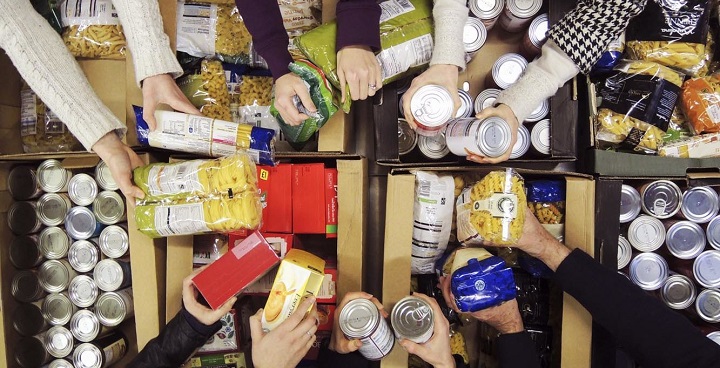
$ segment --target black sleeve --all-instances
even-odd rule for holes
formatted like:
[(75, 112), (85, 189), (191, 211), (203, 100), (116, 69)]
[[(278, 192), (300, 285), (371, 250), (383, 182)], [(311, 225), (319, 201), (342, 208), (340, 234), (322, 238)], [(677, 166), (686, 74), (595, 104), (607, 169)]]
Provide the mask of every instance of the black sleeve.
[(347, 354), (342, 354), (332, 351), (325, 346), (321, 346), (317, 362), (318, 368), (336, 368), (340, 367), (345, 368), (367, 368), (370, 366), (370, 362), (362, 356), (359, 352), (355, 352)]
[(594, 320), (610, 332), (629, 355), (644, 367), (663, 368), (691, 367), (695, 368), (720, 367), (720, 347), (705, 336), (683, 316), (671, 310), (658, 300), (650, 296), (615, 272), (602, 266), (585, 253), (576, 249), (561, 263), (555, 274), (555, 280), (561, 285), (562, 289), (580, 302), (591, 314)]
[(511, 334), (503, 334), (498, 337), (497, 344), (497, 351), (499, 364), (501, 368), (541, 368), (535, 345), (531, 339), (529, 333), (523, 332)]
[(136, 368), (175, 368), (180, 366), (192, 355), (194, 351), (200, 347), (215, 333), (221, 328), (221, 323), (217, 322), (210, 326), (204, 325), (184, 309), (174, 317), (160, 333), (159, 335), (148, 343), (131, 362), (127, 367)]

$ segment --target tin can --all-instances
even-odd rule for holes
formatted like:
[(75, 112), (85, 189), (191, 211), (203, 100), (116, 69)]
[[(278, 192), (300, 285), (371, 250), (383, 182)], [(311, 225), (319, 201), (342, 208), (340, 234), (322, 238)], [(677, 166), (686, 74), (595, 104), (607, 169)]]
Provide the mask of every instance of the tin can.
[(455, 116), (457, 118), (468, 118), (473, 116), (474, 107), (473, 104), (473, 100), (467, 91), (460, 89), (458, 91), (459, 97), (461, 101), (461, 105), (458, 110)]
[(502, 156), (510, 147), (511, 139), (510, 126), (506, 121), (498, 117), (490, 117), (483, 120), (479, 120), (471, 118), (467, 119), (455, 119), (450, 122), (446, 131), (446, 139), (448, 147), (452, 153), (458, 156), (468, 156), (466, 150), (483, 156), (492, 158)]
[(493, 88), (488, 88), (478, 94), (475, 99), (474, 105), (475, 113), (478, 114), (483, 110), (490, 107), (494, 106), (496, 100), (501, 92), (501, 90)]
[(96, 243), (90, 239), (88, 240), (78, 240), (71, 245), (68, 254), (68, 260), (72, 267), (78, 272), (83, 273), (92, 271), (100, 259), (100, 251)]
[(625, 268), (630, 262), (632, 258), (632, 248), (630, 242), (624, 237), (621, 234), (618, 239), (617, 268), (619, 270)]
[(109, 168), (104, 161), (100, 161), (96, 167), (94, 176), (99, 189), (106, 190), (112, 190), (110, 191), (118, 190), (119, 188), (114, 179)]
[(13, 237), (10, 243), (8, 257), (13, 266), (18, 269), (27, 269), (37, 267), (43, 260), (43, 256), (39, 248), (38, 241), (38, 237), (34, 235), (25, 235), (21, 236)]
[(506, 89), (516, 82), (524, 72), (528, 65), (527, 61), (520, 54), (511, 53), (500, 56), (493, 65), (491, 73), (488, 74), (486, 85), (493, 85), (498, 87), (501, 89)]
[(716, 323), (720, 322), (720, 291), (712, 289), (705, 289), (698, 294), (695, 305), (697, 314), (705, 321), (711, 323)]
[(659, 289), (664, 285), (669, 273), (668, 266), (664, 258), (655, 253), (642, 253), (635, 256), (631, 262), (629, 268), (629, 275), (632, 282), (644, 290), (651, 291)]
[(69, 326), (71, 332), (76, 339), (81, 342), (90, 342), (110, 331), (108, 328), (101, 325), (95, 313), (90, 310), (84, 309), (76, 312), (72, 317)]
[(70, 246), (70, 239), (66, 232), (61, 227), (53, 227), (44, 228), (38, 237), (39, 249), (43, 256), (48, 259), (60, 259), (66, 257)]
[(40, 197), (36, 204), (39, 220), (46, 226), (57, 226), (63, 224), (68, 210), (73, 206), (68, 195), (64, 193), (47, 193)]
[(720, 251), (714, 250), (710, 250), (702, 253), (696, 258), (693, 264), (693, 273), (697, 282), (702, 286), (708, 288), (715, 288), (720, 287)]
[(35, 168), (28, 166), (16, 166), (9, 172), (7, 184), (9, 193), (15, 201), (23, 201), (38, 198), (43, 192), (39, 185), (37, 175)]
[(52, 159), (43, 161), (38, 167), (37, 170), (38, 185), (44, 192), (53, 193), (67, 192), (69, 182), (72, 176), (72, 172), (63, 167), (60, 161)]
[(524, 122), (528, 123), (532, 123), (537, 122), (541, 120), (546, 117), (550, 110), (549, 100), (543, 100), (539, 106), (534, 110), (531, 113), (525, 120)]
[(541, 48), (546, 41), (549, 28), (548, 15), (546, 14), (541, 14), (536, 17), (533, 20), (524, 36), (521, 46), (521, 53), (531, 59), (540, 54)]
[(69, 330), (61, 326), (54, 326), (48, 330), (45, 340), (45, 347), (49, 354), (56, 358), (63, 358), (67, 356), (72, 352), (74, 344), (73, 336)]
[(117, 326), (125, 320), (134, 316), (134, 308), (132, 287), (115, 292), (106, 292), (100, 295), (97, 300), (95, 306), (95, 312), (98, 319), (102, 325), (110, 327)]
[(674, 256), (681, 259), (694, 259), (703, 252), (706, 242), (705, 232), (698, 224), (688, 221), (678, 221), (669, 226), (666, 237), (666, 245), (670, 253)]
[(35, 202), (23, 201), (25, 202), (14, 202), (9, 209), (7, 215), (8, 226), (13, 233), (17, 235), (25, 235), (38, 232), (42, 227), (42, 223), (39, 218), (37, 208)]
[(524, 155), (529, 151), (530, 145), (530, 133), (526, 127), (521, 124), (518, 129), (517, 140), (515, 144), (512, 149), (512, 152), (509, 158), (511, 159), (515, 159), (519, 158)]
[(708, 338), (717, 344), (720, 345), (720, 331), (716, 331), (708, 333), (706, 337)]
[(99, 292), (98, 288), (94, 280), (90, 277), (86, 275), (79, 275), (71, 280), (68, 290), (69, 300), (71, 300), (73, 304), (79, 307), (84, 308), (92, 306), (97, 300)]
[(46, 294), (41, 286), (36, 270), (23, 270), (14, 274), (11, 283), (11, 294), (18, 302), (33, 302), (43, 298)]
[(65, 224), (66, 232), (72, 239), (81, 240), (99, 236), (104, 227), (100, 222), (98, 222), (93, 211), (86, 207), (77, 206), (70, 209), (66, 217)]
[(551, 135), (550, 120), (545, 119), (540, 121), (534, 125), (531, 131), (531, 142), (532, 146), (537, 153), (544, 155), (550, 155), (550, 147)]
[(502, 28), (509, 32), (520, 32), (530, 23), (532, 18), (540, 11), (543, 1), (541, 0), (506, 0), (506, 4), (504, 10), (499, 19), (499, 23)]
[(688, 278), (682, 275), (675, 274), (670, 276), (669, 276), (660, 291), (661, 298), (666, 305), (672, 309), (681, 310), (691, 307), (694, 304), (697, 292), (694, 283)]
[(99, 193), (93, 205), (93, 212), (99, 223), (106, 225), (112, 225), (125, 220), (126, 218), (125, 209), (126, 209), (124, 200), (117, 192), (111, 191), (104, 191)]
[(465, 52), (472, 56), (483, 47), (487, 39), (487, 30), (483, 21), (475, 17), (468, 17), (463, 30), (463, 40)]
[(340, 328), (344, 335), (349, 339), (358, 339), (364, 344), (359, 349), (360, 353), (368, 360), (380, 360), (390, 353), (394, 345), (395, 339), (387, 323), (384, 319), (375, 305), (370, 301), (366, 299), (353, 299), (340, 311), (339, 320)]
[(120, 331), (116, 331), (111, 334), (93, 342), (79, 344), (75, 349), (72, 356), (73, 362), (75, 368), (102, 368), (111, 366), (121, 360), (126, 354), (128, 350), (128, 340)]
[(98, 186), (94, 178), (87, 174), (81, 173), (72, 177), (68, 185), (68, 194), (72, 202), (79, 206), (87, 206), (93, 203), (98, 194)]
[(45, 348), (45, 334), (40, 334), (35, 336), (22, 338), (18, 340), (13, 350), (9, 350), (14, 354), (15, 361), (21, 368), (37, 368), (49, 362), (52, 358)]
[(398, 147), (399, 155), (405, 155), (411, 152), (417, 146), (418, 138), (416, 133), (409, 125), (405, 119), (400, 118), (398, 121)]
[(36, 304), (40, 303), (20, 303), (14, 310), (12, 316), (12, 323), (15, 330), (22, 336), (34, 336), (46, 330), (49, 326), (43, 315), (41, 308)]
[(621, 271), (618, 271), (618, 274), (622, 276), (630, 282), (632, 282), (629, 276), (625, 273)]
[(468, 4), (471, 14), (480, 19), (485, 26), (486, 30), (489, 31), (493, 28), (503, 11), (505, 4), (504, 0), (469, 0)]
[(627, 223), (632, 221), (638, 216), (641, 211), (641, 198), (639, 192), (634, 187), (624, 184), (623, 184), (621, 189), (620, 208), (620, 223)]
[(447, 122), (451, 119), (454, 108), (454, 104), (451, 96), (448, 90), (442, 86), (438, 85), (425, 85), (417, 90), (411, 98), (410, 104), (412, 113), (417, 126), (416, 130), (417, 134), (429, 136), (437, 135), (445, 126)]
[(403, 97), (404, 99), (404, 94), (400, 95), (398, 95), (398, 116), (404, 118), (405, 118), (404, 109), (404, 104)]
[(651, 252), (658, 249), (664, 244), (666, 237), (666, 231), (662, 222), (654, 217), (642, 215), (635, 219), (629, 226), (627, 238), (632, 246), (639, 251), (644, 252)]
[(446, 138), (445, 133), (441, 133), (433, 137), (423, 136), (418, 137), (418, 146), (421, 153), (426, 157), (430, 159), (441, 159), (447, 156), (450, 152), (446, 142)]
[(74, 368), (74, 367), (71, 362), (68, 361), (64, 359), (57, 359), (50, 362), (50, 364), (46, 367), (49, 368)]
[(38, 272), (38, 279), (41, 286), (47, 293), (58, 293), (67, 289), (71, 280), (77, 275), (67, 260), (63, 259), (59, 260), (48, 260), (41, 265)]
[(397, 340), (407, 339), (418, 344), (422, 344), (428, 341), (433, 336), (434, 320), (434, 316), (432, 308), (427, 302), (420, 298), (412, 296), (407, 296), (396, 303), (392, 310), (391, 317), (391, 323)]
[(679, 187), (673, 182), (666, 180), (658, 180), (645, 185), (640, 188), (640, 192), (642, 200), (641, 205), (644, 212), (649, 215), (662, 219), (670, 218), (676, 214), (680, 210), (682, 199), (682, 193)]
[(706, 237), (709, 244), (716, 250), (720, 250), (720, 216), (717, 216), (711, 220), (706, 229)]
[(397, 95), (401, 95), (405, 93), (410, 87), (414, 78), (410, 77), (406, 77), (396, 82), (396, 91)]
[(124, 288), (131, 285), (131, 266), (128, 259), (106, 259), (97, 263), (97, 264), (93, 273), (94, 280), (100, 290), (105, 291), (113, 291)]
[(113, 258), (119, 258), (125, 255), (129, 249), (129, 239), (127, 231), (127, 224), (122, 224), (118, 225), (111, 225), (103, 229), (98, 239), (98, 244), (102, 252), (106, 257)]
[(681, 215), (685, 218), (696, 223), (706, 223), (708, 222), (718, 215), (720, 208), (719, 200), (717, 192), (713, 189), (709, 187), (695, 187), (687, 190), (683, 193), (681, 207)]
[(77, 309), (68, 297), (66, 293), (56, 293), (50, 294), (43, 300), (41, 307), (42, 313), (47, 322), (52, 325), (66, 325), (70, 320), (72, 316), (76, 311)]

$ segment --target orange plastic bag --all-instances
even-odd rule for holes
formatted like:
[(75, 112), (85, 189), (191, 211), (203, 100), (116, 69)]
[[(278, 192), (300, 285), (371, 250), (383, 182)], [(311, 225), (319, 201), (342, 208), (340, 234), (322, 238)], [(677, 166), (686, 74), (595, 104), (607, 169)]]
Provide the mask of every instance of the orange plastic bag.
[(715, 74), (707, 77), (691, 79), (685, 82), (682, 89), (681, 102), (691, 128), (695, 134), (720, 132), (720, 74)]

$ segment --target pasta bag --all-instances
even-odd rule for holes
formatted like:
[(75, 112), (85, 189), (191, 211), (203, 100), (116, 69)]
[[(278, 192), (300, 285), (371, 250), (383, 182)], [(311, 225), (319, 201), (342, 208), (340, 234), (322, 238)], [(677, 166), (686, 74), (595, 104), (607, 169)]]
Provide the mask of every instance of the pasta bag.
[(684, 83), (682, 91), (682, 106), (685, 112), (692, 130), (696, 134), (720, 132), (720, 74), (715, 74), (707, 77), (691, 79)]
[(21, 91), (20, 132), (24, 153), (30, 153), (72, 151), (82, 149), (81, 145), (67, 127), (44, 103), (27, 84), (23, 83)]
[(63, 0), (60, 4), (60, 11), (62, 23), (64, 29), (62, 37), (69, 50), (75, 57), (93, 59), (125, 59), (126, 40), (116, 11), (111, 0)]
[(230, 95), (227, 86), (226, 76), (221, 61), (204, 59), (200, 64), (199, 73), (193, 73), (185, 75), (178, 80), (178, 86), (191, 103), (201, 111), (207, 117), (228, 121), (232, 121)]
[(435, 262), (442, 256), (446, 249), (449, 241), (452, 224), (454, 189), (454, 178), (449, 175), (437, 175), (431, 172), (420, 171), (416, 172), (416, 188), (414, 206), (414, 223), (412, 241), (412, 249), (411, 270), (413, 274), (430, 274), (434, 272)]

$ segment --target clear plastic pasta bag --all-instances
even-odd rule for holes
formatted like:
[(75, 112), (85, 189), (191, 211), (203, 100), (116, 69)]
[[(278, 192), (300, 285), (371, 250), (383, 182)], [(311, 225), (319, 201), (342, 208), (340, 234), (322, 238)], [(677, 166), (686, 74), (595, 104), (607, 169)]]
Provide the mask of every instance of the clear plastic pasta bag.
[(24, 152), (29, 153), (71, 151), (82, 149), (82, 146), (66, 126), (43, 102), (30, 87), (24, 83), (21, 92), (21, 102), (20, 133)]
[(216, 60), (210, 60), (206, 59), (201, 62), (198, 70), (194, 73), (189, 73), (180, 78), (177, 83), (179, 87), (190, 101), (196, 107), (207, 117), (228, 121), (232, 121), (230, 95), (228, 90), (226, 77), (222, 63)]
[(691, 79), (685, 82), (683, 86), (681, 100), (683, 108), (688, 119), (689, 125), (695, 134), (710, 133), (720, 132), (720, 74), (715, 74), (707, 77)]
[(125, 50), (127, 45), (117, 13), (110, 0), (63, 0), (60, 4), (60, 11), (62, 23), (64, 29), (62, 37), (68, 49), (75, 57), (93, 59), (124, 59), (126, 55)]

